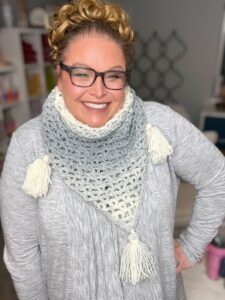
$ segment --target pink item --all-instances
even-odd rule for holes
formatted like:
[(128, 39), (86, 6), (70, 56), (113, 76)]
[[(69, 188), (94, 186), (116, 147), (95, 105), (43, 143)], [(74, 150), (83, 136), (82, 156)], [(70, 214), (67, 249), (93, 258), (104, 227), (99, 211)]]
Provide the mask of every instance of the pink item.
[(220, 278), (219, 273), (221, 261), (224, 257), (225, 259), (225, 248), (222, 248), (216, 247), (212, 244), (209, 244), (206, 249), (207, 259), (207, 274), (210, 279), (217, 280)]

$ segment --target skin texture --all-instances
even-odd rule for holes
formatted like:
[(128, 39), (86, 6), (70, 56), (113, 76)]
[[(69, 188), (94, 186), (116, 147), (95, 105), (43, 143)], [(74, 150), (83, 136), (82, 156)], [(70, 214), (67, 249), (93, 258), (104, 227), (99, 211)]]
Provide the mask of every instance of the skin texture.
[[(91, 87), (76, 87), (71, 82), (69, 74), (58, 67), (57, 71), (58, 77), (58, 89), (62, 92), (66, 106), (72, 115), (81, 122), (91, 127), (101, 127), (117, 113), (123, 105), (125, 94), (125, 89), (119, 90), (110, 90), (104, 87), (101, 77), (98, 77), (95, 82)], [(106, 35), (100, 34), (94, 32), (88, 34), (82, 35), (75, 38), (71, 41), (65, 50), (64, 53), (63, 63), (70, 66), (83, 66), (92, 68), (99, 72), (104, 72), (110, 70), (117, 70), (126, 71), (126, 65), (125, 58), (120, 45), (117, 44), (113, 39)], [(87, 102), (92, 103), (108, 103), (105, 109), (96, 109), (88, 107), (84, 104)]]
[(185, 254), (178, 241), (176, 239), (174, 242), (174, 247), (175, 257), (177, 264), (176, 268), (176, 272), (179, 273), (188, 268), (191, 267), (191, 266)]

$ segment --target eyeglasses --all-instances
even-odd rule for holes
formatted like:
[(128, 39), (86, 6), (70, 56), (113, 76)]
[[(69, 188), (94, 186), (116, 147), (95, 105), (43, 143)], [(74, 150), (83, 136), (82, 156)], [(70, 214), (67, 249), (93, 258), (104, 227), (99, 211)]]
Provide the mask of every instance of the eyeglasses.
[(123, 89), (126, 83), (129, 79), (129, 71), (112, 70), (104, 72), (98, 72), (91, 68), (85, 67), (78, 67), (68, 66), (62, 63), (60, 63), (60, 68), (65, 71), (69, 73), (71, 81), (72, 84), (79, 87), (89, 87), (93, 85), (99, 75), (101, 77), (104, 85), (107, 89), (115, 90), (119, 90)]

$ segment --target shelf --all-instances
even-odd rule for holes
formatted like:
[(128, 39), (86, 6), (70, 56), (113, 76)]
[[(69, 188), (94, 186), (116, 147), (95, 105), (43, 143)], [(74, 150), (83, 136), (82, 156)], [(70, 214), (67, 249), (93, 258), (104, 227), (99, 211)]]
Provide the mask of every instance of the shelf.
[(41, 69), (45, 67), (51, 67), (53, 68), (50, 62), (41, 62), (37, 63), (28, 63), (24, 64), (24, 69), (26, 70)]
[(0, 75), (3, 74), (10, 73), (15, 71), (15, 66), (11, 65), (8, 65), (4, 66), (0, 66)]
[[(5, 41), (1, 45), (2, 54), (6, 60), (13, 63), (13, 66), (8, 66), (0, 67), (0, 76), (1, 82), (0, 99), (11, 99), (9, 102), (3, 100), (0, 103), (0, 110), (5, 114), (9, 112), (16, 123), (17, 128), (27, 121), (41, 112), (41, 108), (43, 103), (46, 98), (49, 91), (55, 83), (54, 80), (54, 73), (49, 62), (49, 56), (50, 50), (48, 44), (47, 31), (43, 28), (10, 27), (12, 28), (0, 28), (0, 37), (1, 41)], [(6, 97), (8, 91), (12, 90), (18, 93), (18, 101), (13, 101), (13, 98)]]
[(21, 101), (17, 100), (15, 101), (10, 102), (6, 103), (8, 102), (2, 103), (0, 103), (0, 107), (3, 111), (4, 110), (17, 106), (21, 104)]
[(38, 63), (26, 63), (28, 64), (24, 64), (25, 71), (26, 70), (30, 70), (37, 69), (41, 68), (41, 65)]

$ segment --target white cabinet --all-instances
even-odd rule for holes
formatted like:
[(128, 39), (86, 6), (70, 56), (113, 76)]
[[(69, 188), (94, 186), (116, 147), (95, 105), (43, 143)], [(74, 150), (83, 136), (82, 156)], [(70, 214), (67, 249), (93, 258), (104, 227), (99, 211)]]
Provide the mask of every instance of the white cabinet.
[(5, 60), (11, 63), (11, 65), (2, 67), (0, 65), (0, 120), (2, 120), (0, 126), (5, 126), (8, 117), (15, 122), (14, 127), (16, 128), (31, 118), (37, 115), (41, 112), (41, 106), (47, 95), (55, 84), (54, 71), (49, 62), (49, 50), (47, 38), (47, 33), (44, 29), (28, 28), (21, 28), (14, 27), (10, 28), (0, 28), (0, 48)]
[[(49, 63), (49, 51), (47, 39), (47, 34), (44, 29), (22, 28), (15, 28), (2, 28), (0, 31), (1, 49), (5, 59), (13, 64), (14, 83), (18, 90), (18, 101), (19, 105), (16, 106), (17, 113), (16, 116), (16, 124), (19, 126), (34, 115), (38, 114), (37, 107), (38, 107), (37, 103), (41, 104), (54, 84), (54, 73)], [(36, 105), (32, 103), (36, 101)]]

